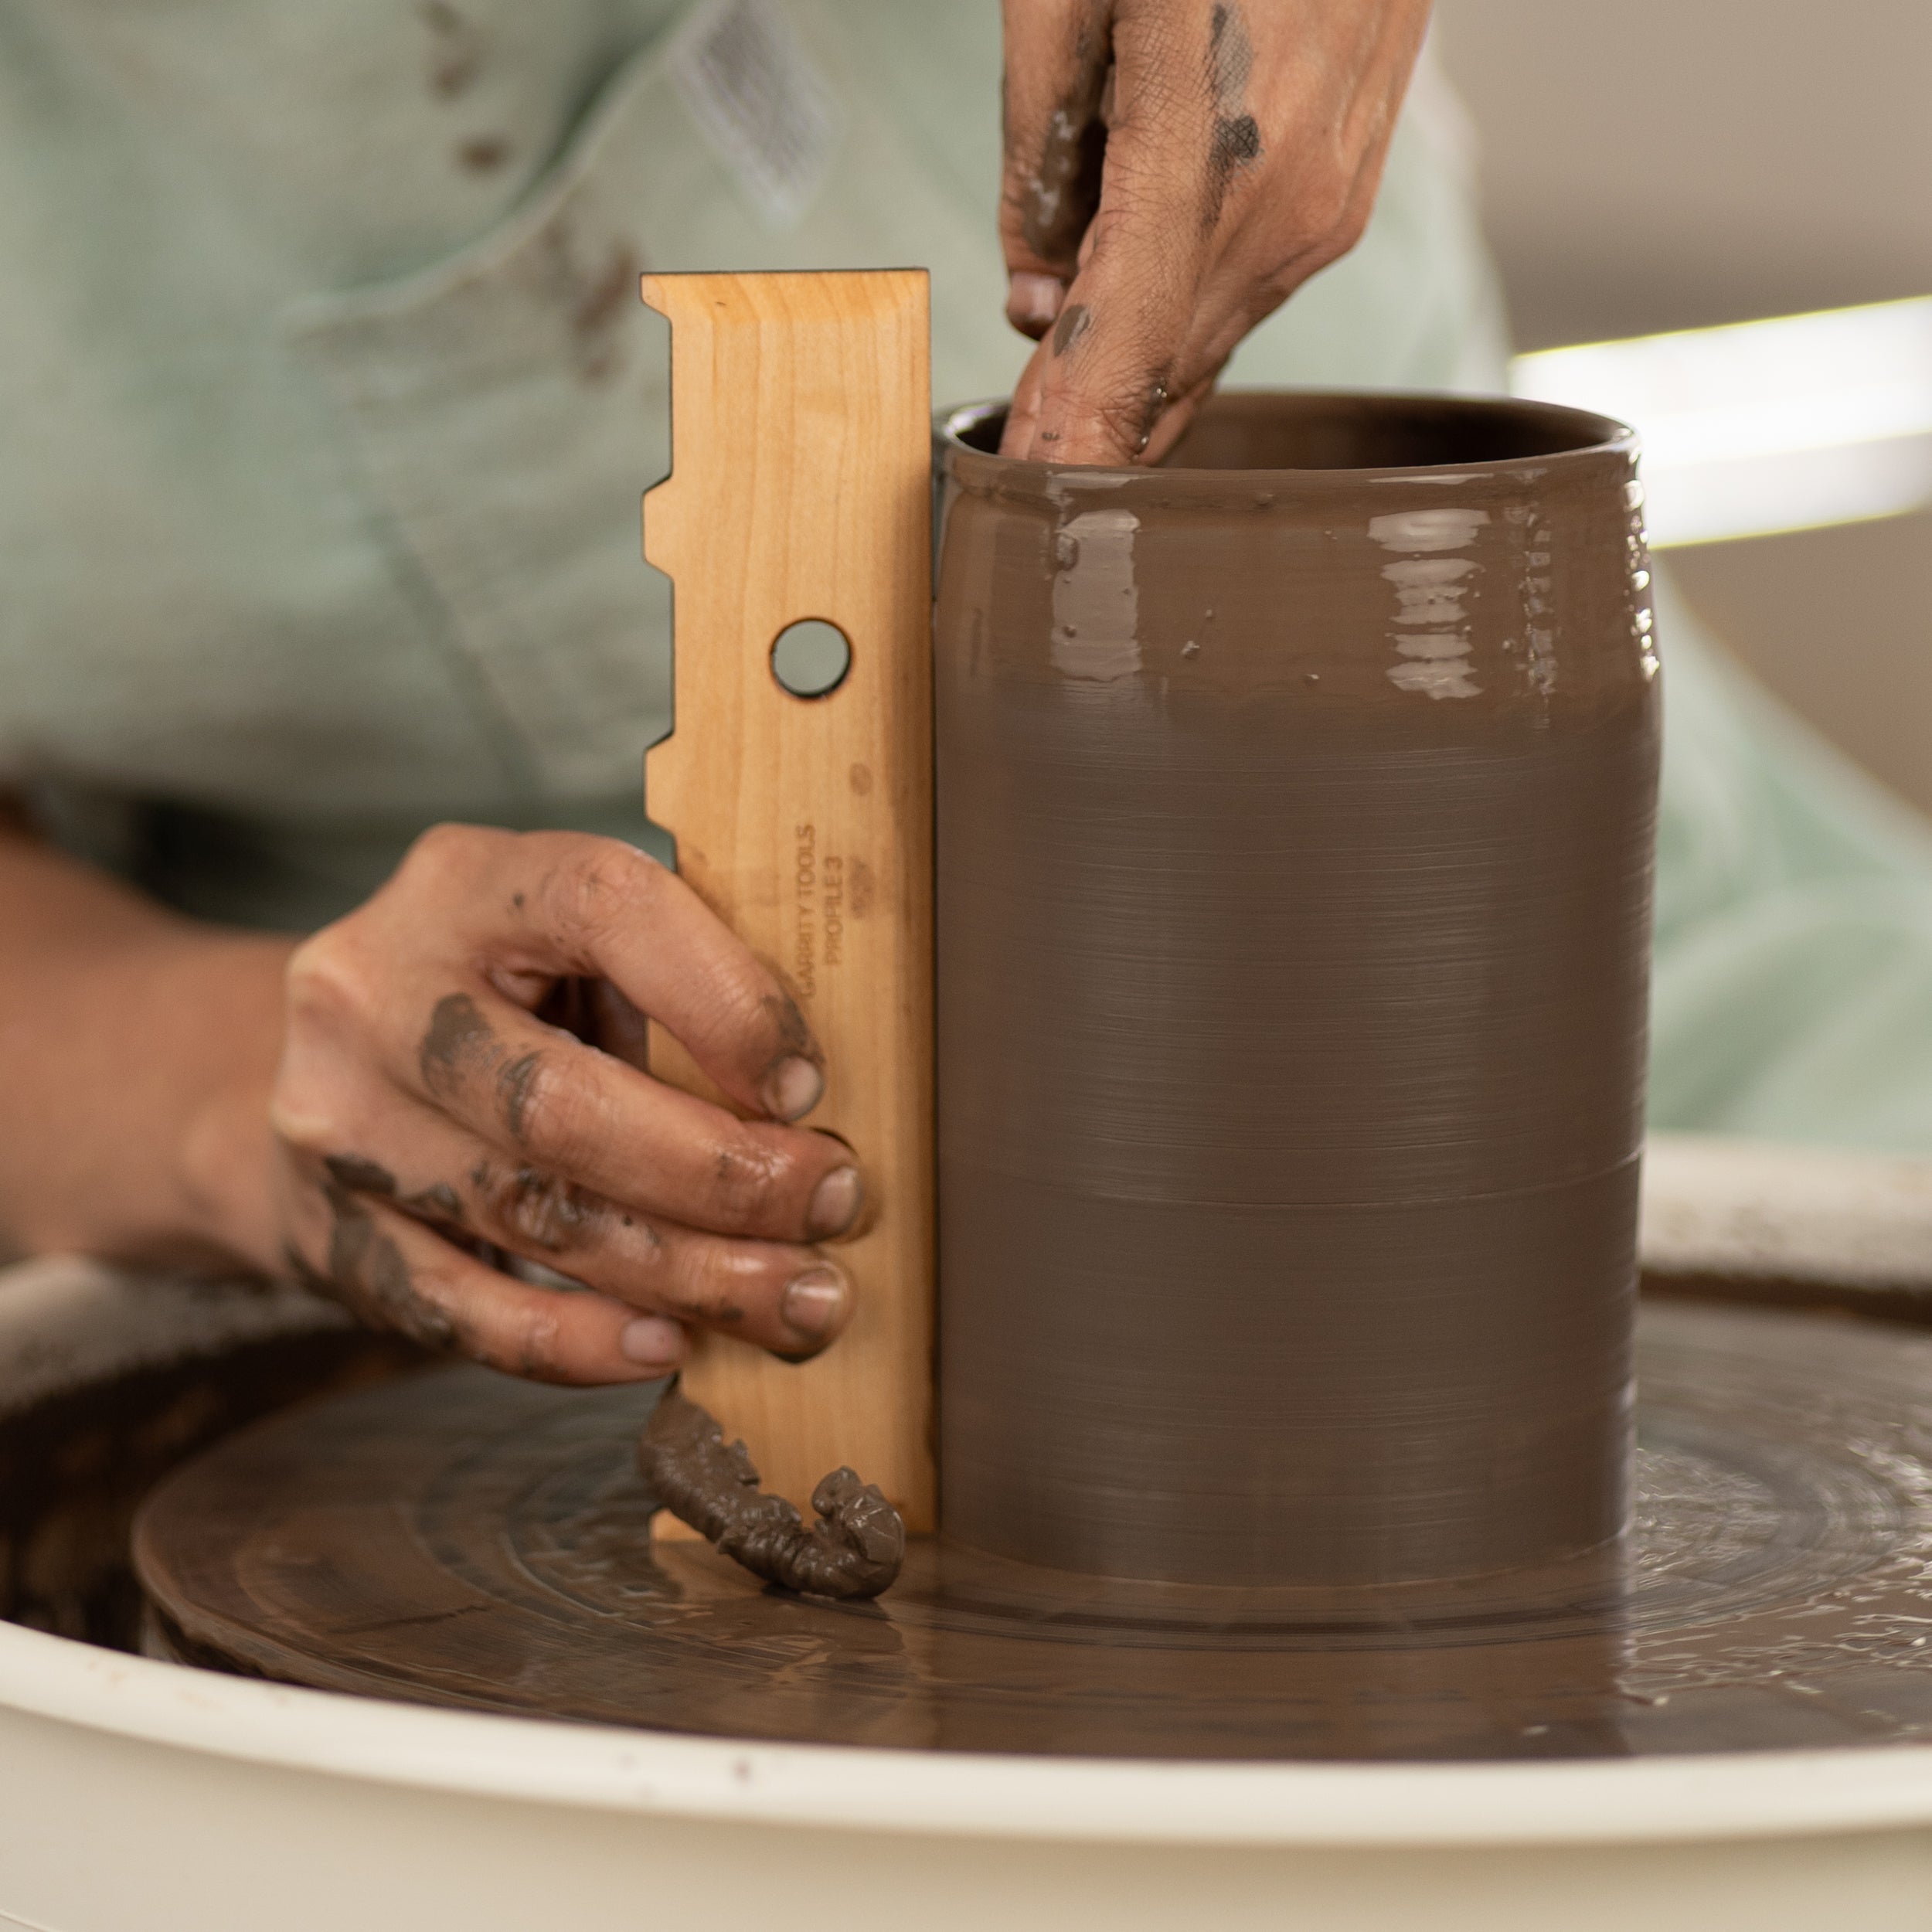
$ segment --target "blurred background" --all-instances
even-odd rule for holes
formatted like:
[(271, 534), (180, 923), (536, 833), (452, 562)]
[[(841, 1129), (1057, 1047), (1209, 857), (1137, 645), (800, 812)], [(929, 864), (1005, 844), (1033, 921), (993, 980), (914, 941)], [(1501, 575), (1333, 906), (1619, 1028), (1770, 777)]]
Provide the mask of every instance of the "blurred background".
[[(1478, 134), (1487, 226), (1503, 268), (1518, 347), (1527, 350), (1685, 330), (1932, 294), (1932, 0), (1438, 0), (1437, 44)], [(1518, 386), (1570, 396), (1586, 382), (1655, 392), (1659, 365), (1702, 356), (1701, 376), (1734, 370), (1739, 387), (1726, 420), (1677, 426), (1730, 438), (1734, 476), (1771, 478), (1780, 417), (1809, 422), (1785, 458), (1794, 478), (1843, 472), (1845, 486), (1824, 502), (1760, 490), (1763, 508), (1732, 519), (1756, 533), (1682, 543), (1669, 551), (1678, 580), (1718, 635), (1769, 685), (1896, 792), (1932, 808), (1932, 305), (1857, 318), (1835, 330), (1742, 332), (1607, 364), (1529, 363)]]

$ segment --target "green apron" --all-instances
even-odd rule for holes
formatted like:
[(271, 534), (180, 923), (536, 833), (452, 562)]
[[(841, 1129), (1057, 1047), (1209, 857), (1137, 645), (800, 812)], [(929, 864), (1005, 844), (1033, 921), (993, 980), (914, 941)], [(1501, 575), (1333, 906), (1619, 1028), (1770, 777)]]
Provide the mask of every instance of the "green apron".
[[(997, 0), (0, 0), (0, 784), (26, 789), (63, 841), (203, 917), (301, 929), (334, 917), (380, 881), (416, 831), (439, 818), (588, 828), (651, 843), (638, 800), (641, 751), (668, 728), (669, 590), (638, 559), (637, 499), (668, 465), (665, 334), (635, 297), (640, 270), (924, 265), (933, 273), (936, 400), (1004, 393), (1028, 348), (1005, 328), (995, 230), (999, 71)], [(1674, 610), (1663, 628), (1670, 693), (1657, 1023), (1658, 1121), (1900, 1145), (1932, 1145), (1932, 845), (1705, 651)], [(1498, 388), (1504, 342), (1455, 106), (1425, 60), (1366, 239), (1243, 345), (1230, 379), (1254, 383)]]

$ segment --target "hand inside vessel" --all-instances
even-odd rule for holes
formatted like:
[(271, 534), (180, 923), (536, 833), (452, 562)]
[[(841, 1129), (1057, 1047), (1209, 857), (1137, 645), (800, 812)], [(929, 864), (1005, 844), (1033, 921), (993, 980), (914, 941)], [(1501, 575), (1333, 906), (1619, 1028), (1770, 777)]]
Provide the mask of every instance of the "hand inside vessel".
[(1001, 219), (1012, 324), (1040, 342), (1015, 393), (1002, 454), (1086, 464), (1158, 461), (1178, 439), (1240, 340), (1308, 279), (1354, 246), (1368, 220), (1400, 104), (1428, 20), (1428, 0), (1004, 0), (1005, 149)]

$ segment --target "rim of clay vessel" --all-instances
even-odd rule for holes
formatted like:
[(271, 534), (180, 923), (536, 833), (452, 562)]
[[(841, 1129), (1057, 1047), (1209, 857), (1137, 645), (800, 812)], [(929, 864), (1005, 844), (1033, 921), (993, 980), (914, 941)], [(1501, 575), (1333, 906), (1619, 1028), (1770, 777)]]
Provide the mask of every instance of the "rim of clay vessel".
[[(1186, 461), (1151, 466), (1093, 467), (999, 456), (997, 447), (1009, 406), (1004, 398), (974, 402), (940, 412), (934, 427), (950, 471), (962, 481), (998, 479), (1005, 491), (1046, 496), (1073, 482), (1104, 488), (1216, 492), (1237, 476), (1245, 490), (1258, 485), (1291, 497), (1332, 492), (1338, 482), (1479, 486), (1486, 480), (1519, 488), (1526, 466), (1540, 473), (1593, 466), (1607, 457), (1627, 464), (1638, 453), (1637, 433), (1617, 420), (1563, 406), (1507, 397), (1403, 391), (1230, 389), (1209, 398), (1176, 450)], [(1277, 439), (1287, 461), (1227, 461), (1237, 427), (1245, 437)]]

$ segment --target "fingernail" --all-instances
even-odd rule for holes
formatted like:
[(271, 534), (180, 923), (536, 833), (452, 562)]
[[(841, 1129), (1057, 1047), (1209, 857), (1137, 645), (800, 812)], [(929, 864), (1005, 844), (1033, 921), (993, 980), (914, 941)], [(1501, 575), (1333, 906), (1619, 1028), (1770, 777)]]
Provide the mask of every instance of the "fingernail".
[(631, 1319), (618, 1333), (618, 1351), (628, 1360), (641, 1365), (659, 1366), (668, 1372), (684, 1359), (685, 1338), (681, 1325), (662, 1317), (646, 1315)]
[(774, 1118), (785, 1122), (796, 1120), (811, 1111), (822, 1097), (825, 1084), (822, 1070), (810, 1060), (796, 1055), (781, 1058), (771, 1070), (764, 1084), (767, 1107)]
[(1058, 277), (1034, 272), (1015, 273), (1009, 280), (1009, 318), (1016, 327), (1043, 331), (1052, 325), (1059, 315), (1066, 294), (1066, 286)]
[(809, 1234), (814, 1238), (825, 1238), (842, 1233), (856, 1219), (863, 1198), (863, 1182), (858, 1168), (847, 1165), (832, 1170), (819, 1182), (811, 1198), (808, 1217)]
[(787, 1325), (800, 1335), (812, 1341), (834, 1333), (842, 1321), (849, 1301), (849, 1291), (844, 1276), (830, 1267), (816, 1267), (801, 1274), (787, 1284), (781, 1298), (781, 1312)]

